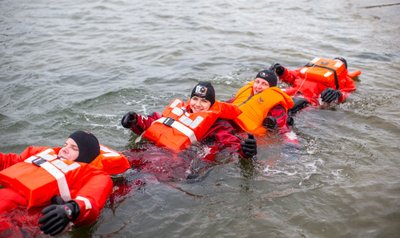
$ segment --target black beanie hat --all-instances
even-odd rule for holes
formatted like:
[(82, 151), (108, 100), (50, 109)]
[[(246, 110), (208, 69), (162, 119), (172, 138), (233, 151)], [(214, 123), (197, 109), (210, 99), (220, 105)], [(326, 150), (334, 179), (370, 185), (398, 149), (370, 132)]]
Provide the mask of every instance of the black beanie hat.
[(99, 154), (100, 152), (100, 146), (97, 138), (92, 134), (88, 132), (80, 131), (76, 131), (70, 135), (69, 138), (73, 139), (76, 143), (78, 145), (79, 151), (79, 155), (77, 159), (74, 161), (88, 163), (92, 162)]
[(197, 96), (201, 98), (204, 98), (211, 102), (211, 107), (215, 102), (215, 91), (211, 83), (209, 82), (199, 82), (193, 89), (190, 97)]
[(270, 87), (276, 86), (277, 84), (277, 78), (276, 74), (272, 71), (268, 69), (261, 71), (257, 74), (256, 78), (261, 78), (267, 81), (268, 82)]

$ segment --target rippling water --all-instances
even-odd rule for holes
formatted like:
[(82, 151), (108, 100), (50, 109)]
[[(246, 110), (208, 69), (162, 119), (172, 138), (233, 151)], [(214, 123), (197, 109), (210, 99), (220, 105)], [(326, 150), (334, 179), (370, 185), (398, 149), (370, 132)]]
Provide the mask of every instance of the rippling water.
[(382, 6), (392, 1), (329, 0), (233, 1), (184, 1), (172, 0), (158, 1), (116, 0), (88, 1), (0, 0), (0, 152), (21, 152), (28, 144), (59, 146), (70, 132), (77, 129), (93, 130), (103, 144), (124, 151), (131, 133), (120, 126), (120, 117), (129, 110), (145, 113), (162, 110), (172, 98), (186, 98), (195, 83), (201, 80), (211, 80), (215, 86), (218, 99), (227, 99), (243, 84), (254, 77), (259, 70), (275, 62), (294, 68), (302, 65), (316, 56), (327, 57), (343, 56), (348, 60), (350, 70), (358, 69), (362, 71), (357, 90), (346, 103), (333, 110), (306, 110), (297, 115), (295, 130), (300, 139), (301, 148), (288, 148), (278, 143), (270, 144), (266, 138), (260, 138), (259, 163), (254, 165), (233, 163), (214, 167), (203, 179), (195, 183), (183, 182), (164, 183), (154, 180), (119, 203), (116, 207), (104, 209), (101, 219), (91, 230), (79, 229), (65, 235), (72, 237), (86, 235), (97, 237), (365, 237), (397, 237), (400, 231), (400, 175), (399, 156), (400, 119), (399, 115), (400, 87), (400, 5)]

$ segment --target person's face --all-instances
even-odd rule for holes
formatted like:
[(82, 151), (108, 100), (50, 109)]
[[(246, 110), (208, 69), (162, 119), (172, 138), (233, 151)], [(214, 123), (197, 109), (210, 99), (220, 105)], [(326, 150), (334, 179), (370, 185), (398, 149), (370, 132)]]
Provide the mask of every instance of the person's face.
[(197, 96), (193, 96), (190, 100), (189, 104), (190, 106), (191, 111), (194, 113), (206, 111), (211, 107), (211, 102), (204, 98), (199, 97)]
[(58, 154), (58, 156), (64, 159), (73, 161), (77, 159), (79, 155), (79, 150), (78, 146), (74, 140), (70, 138), (68, 138), (65, 142), (63, 146), (60, 150)]
[(253, 94), (255, 95), (270, 87), (268, 82), (265, 80), (261, 78), (256, 78), (254, 81), (253, 90)]

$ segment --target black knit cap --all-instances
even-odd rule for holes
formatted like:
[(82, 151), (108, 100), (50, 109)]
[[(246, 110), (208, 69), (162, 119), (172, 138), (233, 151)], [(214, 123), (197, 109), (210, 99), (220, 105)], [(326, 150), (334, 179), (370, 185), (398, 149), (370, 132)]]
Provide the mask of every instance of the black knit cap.
[(99, 154), (100, 152), (100, 147), (98, 139), (92, 134), (89, 132), (80, 131), (76, 131), (70, 135), (69, 138), (73, 139), (76, 143), (78, 145), (79, 151), (79, 155), (77, 159), (74, 161), (88, 163), (92, 162)]
[(193, 89), (190, 97), (197, 96), (201, 98), (204, 98), (211, 102), (211, 107), (215, 102), (215, 91), (211, 83), (209, 82), (199, 82)]
[(268, 69), (261, 71), (257, 74), (256, 78), (261, 78), (267, 81), (268, 82), (270, 87), (276, 86), (278, 81), (277, 78), (276, 74), (272, 71)]

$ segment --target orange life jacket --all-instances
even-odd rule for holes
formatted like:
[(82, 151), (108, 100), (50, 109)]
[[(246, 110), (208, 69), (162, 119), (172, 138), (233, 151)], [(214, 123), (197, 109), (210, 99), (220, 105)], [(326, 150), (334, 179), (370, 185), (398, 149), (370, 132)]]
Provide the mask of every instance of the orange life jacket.
[(233, 104), (238, 106), (243, 113), (238, 116), (235, 121), (242, 129), (250, 133), (257, 135), (261, 135), (266, 134), (266, 130), (262, 124), (263, 120), (267, 117), (269, 111), (275, 106), (280, 104), (287, 110), (293, 107), (294, 103), (291, 97), (285, 93), (277, 87), (272, 87), (268, 88), (261, 92), (253, 96), (253, 88), (254, 80), (239, 89), (233, 102)]
[(347, 75), (347, 70), (345, 64), (341, 60), (337, 59), (333, 59), (319, 58), (317, 57), (301, 68), (300, 69), (300, 76), (306, 80), (322, 83), (326, 85), (334, 85), (338, 90), (340, 87), (339, 79)]
[(52, 197), (58, 194), (66, 201), (71, 200), (71, 195), (69, 187), (69, 184), (73, 182), (73, 172), (83, 166), (89, 166), (88, 164), (80, 163), (67, 160), (58, 159), (57, 154), (52, 148), (50, 148), (32, 156), (21, 162), (0, 171), (0, 178), (1, 184), (11, 187), (15, 190), (24, 195), (28, 202), (28, 208), (34, 206), (39, 206), (49, 202)]
[(111, 175), (114, 175), (119, 174), (124, 172), (131, 167), (126, 157), (120, 153), (103, 145), (100, 145), (100, 154), (89, 164), (91, 165), (101, 170), (102, 170)]
[(59, 159), (57, 155), (60, 148), (49, 148), (20, 162), (0, 171), (0, 183), (15, 190), (24, 195), (28, 202), (28, 207), (39, 206), (49, 202), (54, 195), (60, 195), (64, 201), (68, 201), (74, 198), (74, 191), (70, 191), (70, 184), (74, 183), (78, 183), (77, 179), (81, 179), (77, 174), (77, 170), (93, 170), (94, 168), (102, 170), (109, 174), (116, 174), (124, 172), (130, 167), (129, 163), (126, 157), (107, 147), (100, 145), (100, 155), (95, 158), (90, 164)]
[(157, 145), (166, 147), (176, 152), (182, 151), (194, 143), (201, 140), (210, 128), (218, 118), (233, 119), (237, 117), (241, 112), (236, 106), (218, 101), (213, 104), (209, 110), (203, 112), (189, 113), (189, 104), (185, 105), (183, 101), (179, 99), (175, 99), (170, 105), (166, 107), (162, 114), (161, 118), (153, 122), (151, 126), (144, 132), (143, 136), (148, 139), (155, 142)]

